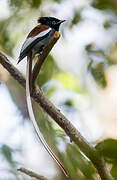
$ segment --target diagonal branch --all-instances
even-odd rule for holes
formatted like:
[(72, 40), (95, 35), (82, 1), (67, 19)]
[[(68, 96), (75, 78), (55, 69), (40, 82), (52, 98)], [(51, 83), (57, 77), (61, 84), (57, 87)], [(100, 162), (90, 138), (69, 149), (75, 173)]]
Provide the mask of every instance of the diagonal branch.
[(20, 168), (17, 170), (33, 178), (36, 178), (38, 180), (48, 180), (43, 176), (39, 175), (34, 172), (28, 170), (24, 168)]
[(41, 67), (49, 53), (53, 47), (54, 45), (60, 37), (60, 33), (59, 32), (55, 32), (54, 36), (52, 38), (47, 45), (43, 50), (40, 56), (38, 56), (38, 60), (35, 65), (33, 71), (32, 84), (34, 87), (35, 81), (40, 71)]
[[(47, 99), (43, 93), (39, 88), (35, 87), (32, 93), (32, 97), (40, 106), (59, 126), (63, 129), (70, 138), (80, 149), (91, 161), (97, 170), (102, 180), (113, 180), (113, 179), (105, 163), (103, 158), (99, 152), (90, 144), (87, 141), (80, 133), (65, 116), (61, 113), (59, 109), (58, 109)], [(25, 87), (25, 80), (21, 73), (10, 63), (8, 59), (4, 54), (0, 53), (0, 64), (2, 64), (13, 77), (15, 79), (24, 87)]]

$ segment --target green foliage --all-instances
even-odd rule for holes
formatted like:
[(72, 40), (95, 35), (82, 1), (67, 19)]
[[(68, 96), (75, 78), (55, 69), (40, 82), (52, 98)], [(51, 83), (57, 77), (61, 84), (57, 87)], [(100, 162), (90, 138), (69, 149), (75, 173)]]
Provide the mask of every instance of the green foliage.
[(15, 10), (16, 9), (23, 8), (27, 6), (25, 5), (29, 6), (29, 4), (31, 8), (38, 8), (40, 5), (42, 1), (43, 0), (27, 0), (23, 1), (19, 0), (9, 0), (8, 3), (9, 1), (9, 6)]
[(51, 79), (52, 79), (52, 78), (54, 75), (55, 74), (59, 71), (59, 69), (56, 64), (52, 56), (50, 55), (49, 55), (43, 65), (37, 80), (38, 85), (41, 87), (47, 82)]
[(24, 118), (23, 120), (24, 120), (29, 117), (27, 109), (27, 106), (25, 96), (25, 92), (24, 88), (22, 88), (16, 80), (13, 80), (15, 79), (11, 77), (7, 83), (7, 85), (8, 89), (13, 101), (21, 112)]
[(13, 164), (13, 160), (12, 155), (13, 149), (11, 149), (8, 145), (4, 144), (3, 144), (0, 150), (1, 150), (2, 155), (4, 156), (7, 161), (11, 164)]
[(0, 49), (2, 50), (9, 55), (13, 56), (12, 55), (12, 51), (15, 45), (11, 39), (9, 35), (9, 31), (7, 27), (7, 23), (4, 21), (0, 21)]
[(88, 66), (88, 68), (92, 74), (95, 80), (101, 87), (105, 88), (107, 84), (104, 71), (104, 63), (102, 62), (99, 63), (94, 66), (93, 65), (93, 61), (91, 61)]
[(59, 128), (60, 129), (56, 129), (56, 137), (64, 139), (66, 135), (64, 131), (63, 130)]
[[(10, 15), (7, 19), (0, 20), (0, 49), (9, 55), (13, 56), (14, 48), (22, 37), (28, 31), (27, 27), (31, 24), (28, 22), (42, 13), (43, 15), (47, 14), (39, 11), (43, 9), (43, 3), (50, 3), (52, 8), (53, 8), (54, 3), (62, 3), (62, 0), (48, 0), (50, 1), (42, 0), (9, 0), (8, 3), (9, 3)], [(66, 153), (59, 153), (58, 146), (60, 139), (65, 143), (65, 133), (61, 129), (57, 128), (57, 125), (51, 121), (47, 115), (46, 115), (34, 104), (35, 113), (37, 121), (42, 132), (43, 132), (44, 136), (48, 143), (62, 159), (63, 163), (68, 170), (72, 179), (75, 180), (92, 180), (96, 179), (96, 172), (89, 161), (84, 157), (80, 151), (75, 145), (65, 144), (66, 149)], [(56, 82), (61, 85), (63, 89), (73, 91), (76, 93), (80, 93), (85, 94), (85, 90), (83, 88), (82, 83), (78, 80), (76, 76), (70, 73), (64, 72), (57, 65), (55, 60), (52, 55), (49, 55), (44, 64), (42, 68), (39, 76), (37, 80), (38, 85), (44, 88), (46, 83), (53, 79), (56, 83), (53, 84), (52, 87), (46, 89), (46, 94), (50, 99), (57, 88)], [(91, 74), (94, 79), (98, 85), (104, 88), (107, 84), (105, 74), (105, 69), (109, 66), (113, 64), (117, 64), (116, 49), (117, 49), (116, 44), (113, 40), (112, 45), (115, 43), (115, 46), (109, 54), (106, 50), (95, 48), (95, 42), (86, 46), (86, 51), (88, 55), (90, 62), (87, 67)], [(109, 165), (111, 165), (111, 173), (116, 180), (117, 178), (117, 140), (111, 139), (107, 139), (97, 144), (96, 148), (100, 151)], [(25, 95), (23, 90), (21, 90), (17, 83), (14, 80), (10, 79), (7, 83), (8, 88), (14, 101), (17, 105), (21, 111), (24, 117), (24, 119), (27, 115), (25, 100)], [(87, 5), (98, 9), (98, 11), (108, 12), (109, 15), (116, 19), (117, 9), (117, 5), (116, 0), (93, 0), (91, 4)], [(10, 165), (15, 168), (17, 163), (13, 159), (13, 152), (17, 151), (4, 144), (1, 148), (1, 153)], [(70, 26), (72, 28), (80, 22), (84, 20), (82, 17), (82, 12), (83, 8), (79, 9), (74, 9), (73, 14)], [(105, 31), (106, 31), (112, 28), (113, 24), (111, 20), (106, 19), (104, 25)], [(73, 107), (74, 103), (72, 98), (70, 99), (68, 98), (64, 103), (64, 105), (68, 106), (70, 111)], [(113, 16), (114, 12), (116, 14)], [(23, 25), (20, 27), (21, 23)], [(34, 13), (32, 16), (32, 12)]]
[(57, 87), (55, 86), (50, 87), (47, 91), (45, 89), (46, 96), (49, 98), (51, 98), (53, 94), (57, 89)]
[(93, 0), (92, 6), (98, 9), (103, 10), (110, 10), (116, 13), (117, 13), (117, 1), (115, 0)]
[(76, 25), (81, 19), (80, 11), (78, 10), (76, 11), (74, 11), (74, 15), (71, 23), (73, 24), (71, 25)]
[(23, 1), (17, 0), (9, 0), (8, 3), (9, 3), (9, 7), (12, 7), (17, 8), (15, 7), (19, 8), (21, 5)]
[(111, 163), (116, 162), (117, 164), (117, 140), (113, 139), (107, 139), (97, 144), (96, 147), (103, 155), (108, 162), (113, 162)]
[(105, 20), (104, 27), (105, 29), (109, 29), (111, 27), (111, 23), (108, 19), (106, 22)]
[(100, 151), (100, 152), (103, 156), (105, 159), (107, 163), (111, 165), (110, 167), (112, 167), (111, 169), (111, 173), (115, 180), (116, 178), (117, 180), (117, 140), (115, 139), (107, 139), (101, 142), (96, 145), (96, 149)]
[(113, 164), (111, 169), (111, 173), (115, 180), (117, 179), (117, 163), (116, 163), (114, 164)]
[(96, 172), (95, 170), (89, 161), (87, 160), (86, 159), (81, 153), (78, 148), (74, 145), (67, 144), (66, 151), (65, 159), (64, 159), (66, 167), (69, 171), (69, 173), (73, 179), (74, 180), (80, 179), (85, 180), (94, 180), (94, 175)]
[(3, 144), (0, 149), (1, 154), (5, 160), (9, 165), (9, 171), (6, 173), (13, 176), (14, 178), (11, 180), (20, 180), (18, 173), (16, 168), (17, 162), (14, 161), (13, 157), (14, 153), (15, 153), (19, 150), (14, 149), (9, 146), (5, 144)]
[(38, 8), (40, 5), (42, 1), (43, 0), (28, 0), (26, 1), (30, 4), (31, 8)]
[(94, 45), (92, 44), (90, 44), (86, 46), (86, 50), (89, 57), (90, 61), (88, 65), (88, 69), (91, 73), (93, 77), (97, 83), (99, 85), (104, 88), (105, 88), (107, 84), (105, 74), (105, 66), (107, 65), (107, 61), (104, 59), (106, 58), (104, 53), (103, 51), (99, 49), (95, 49)]
[(62, 0), (52, 0), (57, 3), (62, 3), (60, 2), (64, 0)]
[(57, 146), (56, 148), (57, 144), (56, 137), (56, 132), (53, 125), (53, 121), (50, 121), (49, 117), (40, 110), (38, 109), (40, 108), (36, 108), (36, 104), (34, 109), (35, 111), (35, 116), (40, 129), (45, 139), (49, 145), (49, 146), (53, 148), (53, 150), (56, 150), (57, 152)]
[(55, 79), (61, 83), (64, 89), (75, 91), (75, 92), (80, 93), (82, 92), (83, 94), (83, 89), (81, 83), (80, 83), (75, 75), (65, 72), (60, 72), (55, 75)]
[(66, 100), (64, 104), (70, 107), (74, 106), (73, 105), (73, 103), (71, 99), (67, 99), (67, 102)]

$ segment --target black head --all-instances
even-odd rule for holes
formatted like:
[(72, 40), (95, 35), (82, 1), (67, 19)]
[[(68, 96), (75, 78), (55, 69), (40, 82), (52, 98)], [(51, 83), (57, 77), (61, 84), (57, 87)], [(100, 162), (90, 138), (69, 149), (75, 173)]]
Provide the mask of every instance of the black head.
[(59, 28), (60, 24), (64, 22), (66, 20), (60, 20), (56, 18), (52, 17), (41, 17), (38, 19), (38, 23), (42, 23), (41, 24), (49, 26), (57, 31), (59, 31)]

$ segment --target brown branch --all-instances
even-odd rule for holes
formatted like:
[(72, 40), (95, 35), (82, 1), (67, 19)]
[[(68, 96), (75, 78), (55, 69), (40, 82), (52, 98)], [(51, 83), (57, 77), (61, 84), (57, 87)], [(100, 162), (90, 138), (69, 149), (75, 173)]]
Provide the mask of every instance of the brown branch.
[(38, 60), (35, 65), (33, 71), (32, 84), (34, 87), (35, 81), (40, 71), (41, 67), (49, 53), (53, 47), (54, 45), (60, 37), (60, 33), (59, 32), (55, 32), (54, 36), (52, 38), (47, 45), (43, 50), (41, 54), (41, 55), (38, 56)]
[[(103, 158), (99, 152), (92, 146), (87, 141), (80, 133), (65, 116), (61, 113), (59, 109), (58, 109), (45, 97), (43, 93), (39, 88), (35, 87), (32, 93), (32, 97), (42, 108), (59, 126), (63, 129), (70, 138), (80, 149), (91, 161), (97, 170), (102, 180), (113, 180), (113, 179), (105, 163)], [(6, 56), (1, 53), (0, 54), (0, 64), (2, 64), (9, 72), (13, 77), (15, 79), (24, 87), (25, 87), (25, 80), (21, 73), (12, 65), (11, 65)]]
[(47, 179), (43, 176), (39, 175), (34, 172), (28, 170), (24, 168), (20, 168), (17, 170), (29, 176), (37, 179), (38, 180), (49, 180)]

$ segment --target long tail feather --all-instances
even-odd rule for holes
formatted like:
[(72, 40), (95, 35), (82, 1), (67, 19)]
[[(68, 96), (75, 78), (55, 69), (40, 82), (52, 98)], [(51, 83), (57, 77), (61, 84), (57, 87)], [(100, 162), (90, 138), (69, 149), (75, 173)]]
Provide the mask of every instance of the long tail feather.
[(31, 98), (30, 94), (29, 81), (29, 60), (30, 60), (29, 58), (27, 62), (26, 77), (26, 96), (27, 104), (28, 108), (29, 116), (33, 124), (35, 130), (39, 139), (43, 145), (44, 147), (53, 159), (58, 165), (66, 176), (67, 178), (68, 176), (68, 174), (63, 166), (59, 160), (56, 156), (52, 151), (50, 147), (48, 145), (43, 137), (43, 136), (36, 122), (33, 111), (32, 106)]

